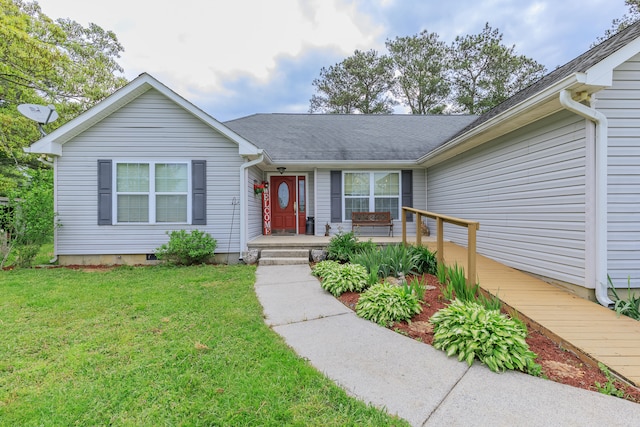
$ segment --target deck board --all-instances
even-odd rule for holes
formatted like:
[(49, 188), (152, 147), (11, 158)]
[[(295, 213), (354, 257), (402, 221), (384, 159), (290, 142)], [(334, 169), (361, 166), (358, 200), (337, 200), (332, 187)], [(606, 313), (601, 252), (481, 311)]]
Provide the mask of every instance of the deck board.
[[(477, 259), (477, 274), (481, 289), (499, 297), (503, 302), (526, 318), (532, 327), (538, 328), (551, 337), (561, 341), (563, 345), (577, 353), (584, 361), (594, 364), (601, 362), (608, 366), (611, 371), (635, 385), (640, 387), (640, 322), (618, 314), (613, 311), (598, 304), (584, 299), (529, 275), (479, 255)], [(445, 241), (443, 257), (447, 265), (457, 264), (466, 268), (467, 260), (466, 248)], [(424, 243), (435, 250), (436, 245), (433, 241)]]

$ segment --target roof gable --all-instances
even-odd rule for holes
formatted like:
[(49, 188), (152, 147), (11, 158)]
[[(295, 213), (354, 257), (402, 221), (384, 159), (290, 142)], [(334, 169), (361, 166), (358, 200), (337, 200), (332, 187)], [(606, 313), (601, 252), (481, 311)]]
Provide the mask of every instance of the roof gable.
[(37, 141), (24, 151), (34, 153), (41, 153), (58, 156), (62, 155), (62, 145), (130, 102), (153, 88), (213, 129), (224, 135), (239, 146), (239, 155), (257, 155), (261, 152), (257, 147), (231, 130), (148, 74), (143, 73), (131, 82), (88, 110)]

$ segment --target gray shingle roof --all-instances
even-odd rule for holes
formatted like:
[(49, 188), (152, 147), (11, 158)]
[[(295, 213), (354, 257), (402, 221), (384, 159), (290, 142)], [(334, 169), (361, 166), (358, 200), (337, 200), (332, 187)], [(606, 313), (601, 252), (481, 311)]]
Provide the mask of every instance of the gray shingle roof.
[(348, 115), (326, 114), (257, 114), (223, 123), (228, 127), (266, 152), (275, 161), (379, 161), (383, 160), (413, 161), (445, 142), (459, 130), (475, 120), (478, 116), (464, 115), (364, 115), (356, 114)]

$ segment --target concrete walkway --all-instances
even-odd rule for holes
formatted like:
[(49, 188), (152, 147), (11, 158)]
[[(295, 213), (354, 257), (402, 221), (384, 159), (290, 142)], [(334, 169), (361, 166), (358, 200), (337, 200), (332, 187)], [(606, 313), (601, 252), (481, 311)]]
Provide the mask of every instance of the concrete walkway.
[(493, 373), (477, 362), (470, 367), (454, 358), (447, 358), (443, 352), (362, 319), (321, 288), (308, 265), (285, 266), (261, 266), (257, 268), (256, 293), (264, 309), (265, 321), (276, 333), (280, 334), (294, 351), (356, 398), (382, 408), (407, 420), (414, 426), (553, 426), (637, 426), (640, 419), (640, 404), (556, 383), (517, 372)]

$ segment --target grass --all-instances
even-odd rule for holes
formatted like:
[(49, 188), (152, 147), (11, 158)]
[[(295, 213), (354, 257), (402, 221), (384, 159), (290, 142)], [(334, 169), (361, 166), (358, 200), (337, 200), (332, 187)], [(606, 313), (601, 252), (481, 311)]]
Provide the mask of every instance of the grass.
[(264, 324), (261, 308), (253, 290), (255, 268), (247, 266), (206, 266), (175, 268), (161, 267), (122, 267), (111, 270), (89, 272), (64, 269), (26, 269), (0, 272), (0, 426), (119, 425), (190, 425), (279, 426), (408, 425), (402, 421), (350, 397), (288, 348), (281, 338)]

